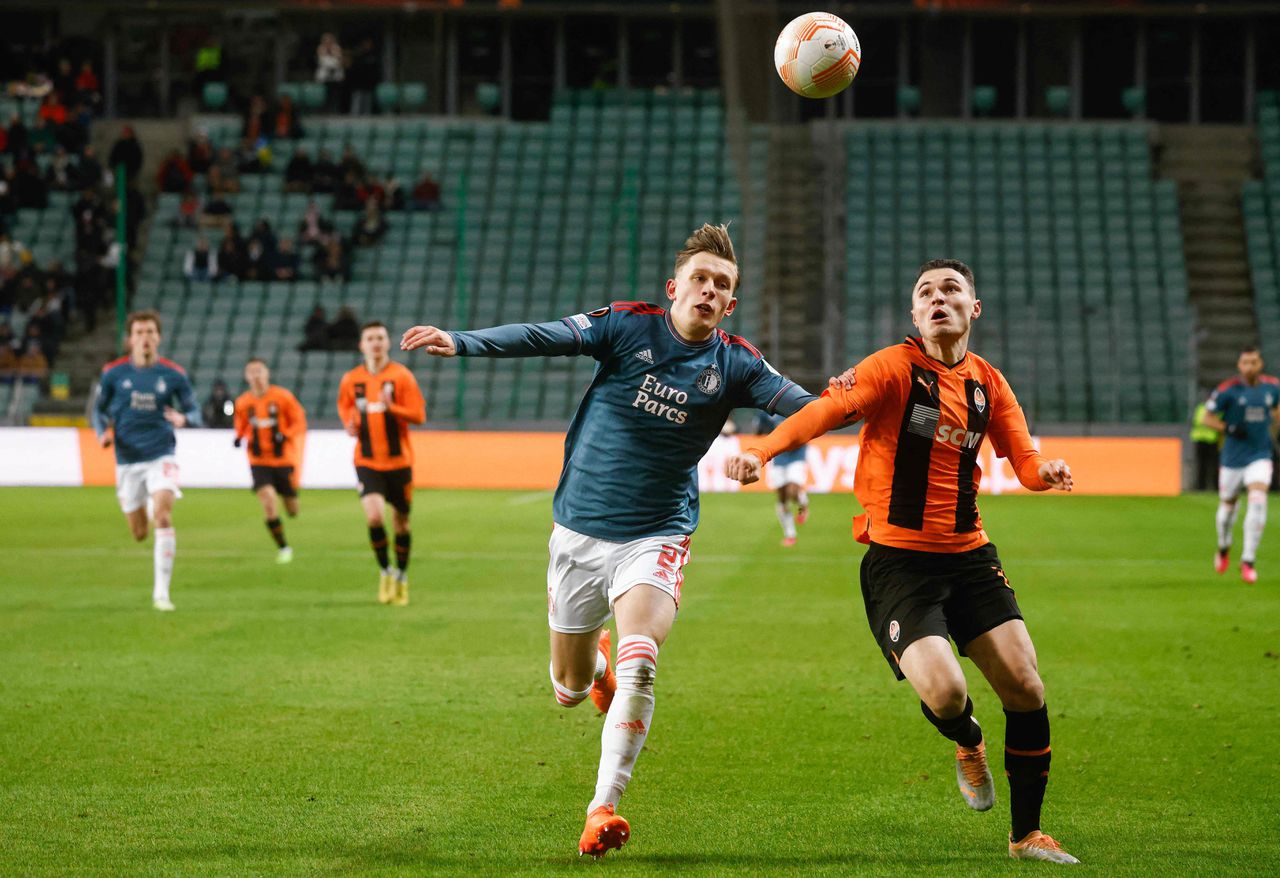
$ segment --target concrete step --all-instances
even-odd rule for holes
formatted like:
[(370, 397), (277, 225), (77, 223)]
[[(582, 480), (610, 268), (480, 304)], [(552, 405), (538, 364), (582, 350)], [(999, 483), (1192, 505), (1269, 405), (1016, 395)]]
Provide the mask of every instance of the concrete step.
[(1187, 240), (1184, 245), (1184, 251), (1189, 260), (1193, 255), (1209, 258), (1218, 258), (1223, 259), (1234, 258), (1238, 259), (1244, 257), (1246, 253), (1245, 245), (1243, 239), (1238, 236), (1221, 235), (1216, 237), (1198, 236)]

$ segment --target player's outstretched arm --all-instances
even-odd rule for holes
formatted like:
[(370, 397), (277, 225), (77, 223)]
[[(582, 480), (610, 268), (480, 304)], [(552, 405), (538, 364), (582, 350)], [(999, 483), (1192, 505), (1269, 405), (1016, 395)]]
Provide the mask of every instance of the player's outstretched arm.
[(759, 467), (782, 452), (795, 449), (845, 423), (851, 415), (843, 401), (843, 392), (836, 392), (842, 399), (838, 401), (833, 395), (825, 395), (813, 401), (787, 419), (768, 435), (758, 439), (741, 454), (730, 457), (726, 462), (726, 476), (746, 484), (759, 480)]
[(1038, 474), (1041, 480), (1052, 489), (1068, 492), (1073, 491), (1073, 481), (1070, 469), (1066, 462), (1060, 458), (1041, 463), (1038, 469)]
[(729, 457), (724, 465), (727, 478), (738, 481), (745, 486), (759, 481), (761, 469), (763, 465), (760, 459), (756, 455), (749, 453), (744, 453)]
[(434, 356), (451, 357), (457, 354), (456, 346), (451, 335), (447, 332), (434, 326), (424, 325), (419, 325), (406, 330), (402, 337), (401, 344), (401, 349), (407, 351), (419, 349), (424, 349), (426, 353)]

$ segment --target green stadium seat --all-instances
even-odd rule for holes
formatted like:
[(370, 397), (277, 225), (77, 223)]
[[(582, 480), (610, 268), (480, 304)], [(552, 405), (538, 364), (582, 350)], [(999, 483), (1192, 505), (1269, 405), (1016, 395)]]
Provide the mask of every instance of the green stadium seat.
[(212, 81), (204, 84), (202, 91), (202, 101), (206, 109), (216, 111), (223, 109), (226, 105), (228, 100), (228, 89), (225, 82)]

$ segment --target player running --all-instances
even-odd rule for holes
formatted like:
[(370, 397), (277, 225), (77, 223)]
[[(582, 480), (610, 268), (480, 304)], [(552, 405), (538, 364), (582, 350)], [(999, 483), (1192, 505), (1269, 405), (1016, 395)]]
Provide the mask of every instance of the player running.
[[(685, 242), (665, 289), (671, 308), (640, 302), (620, 302), (548, 323), (511, 325), (471, 332), (449, 332), (430, 326), (416, 326), (405, 332), (401, 346), (439, 356), (593, 356), (596, 372), (567, 432), (564, 463), (555, 496), (547, 582), (551, 681), (558, 703), (571, 708), (589, 697), (605, 716), (597, 783), (578, 850), (597, 857), (628, 842), (630, 825), (616, 810), (652, 724), (657, 654), (675, 619), (699, 509), (696, 469), (735, 406), (794, 412), (814, 397), (776, 372), (750, 343), (717, 328), (735, 310), (738, 267), (726, 227), (704, 225)], [(619, 638), (616, 667), (610, 665), (610, 640), (605, 624), (614, 614)]]
[(298, 514), (297, 486), (300, 449), (306, 429), (305, 411), (294, 395), (287, 389), (270, 383), (270, 371), (264, 359), (254, 357), (246, 363), (244, 375), (249, 388), (235, 402), (235, 447), (246, 441), (254, 491), (260, 501), (269, 531), (277, 546), (277, 564), (292, 562), (293, 554), (285, 536), (277, 505), (280, 500), (291, 519)]
[(870, 544), (861, 565), (861, 586), (870, 627), (897, 678), (908, 680), (920, 696), (923, 713), (941, 734), (956, 742), (957, 780), (967, 806), (980, 811), (993, 807), (994, 787), (965, 678), (947, 637), (977, 665), (1000, 699), (1005, 711), (1005, 767), (1010, 786), (1012, 826), (1008, 849), (1011, 857), (1077, 863), (1053, 838), (1040, 832), (1040, 815), (1050, 764), (1049, 720), (1034, 648), (994, 545), (985, 533), (975, 500), (981, 474), (977, 461), (983, 438), (989, 437), (999, 455), (1010, 459), (1021, 484), (1032, 490), (1072, 490), (1072, 476), (1064, 460), (1047, 460), (1034, 449), (1021, 408), (1002, 373), (967, 349), (972, 321), (982, 313), (970, 268), (960, 261), (940, 258), (923, 264), (913, 291), (911, 314), (920, 336), (874, 353), (857, 365), (857, 387), (834, 388), (725, 465), (727, 475), (748, 484), (757, 480), (765, 462), (853, 419), (865, 420), (854, 490), (866, 513), (854, 520), (858, 541)]
[[(426, 422), (425, 403), (418, 383), (408, 368), (389, 359), (390, 341), (386, 325), (376, 320), (363, 325), (359, 347), (365, 361), (342, 377), (337, 400), (338, 412), (348, 434), (359, 439), (355, 448), (355, 466), (370, 539), (380, 571), (378, 602), (403, 606), (409, 603), (408, 569), (411, 542), (410, 521), (413, 485), (413, 450), (409, 438), (409, 425)], [(392, 507), (396, 564), (392, 567), (388, 557), (384, 510), (388, 504)]]
[(1250, 346), (1241, 351), (1237, 364), (1239, 375), (1220, 384), (1207, 400), (1204, 424), (1225, 433), (1219, 472), (1219, 504), (1215, 519), (1218, 537), (1215, 569), (1220, 575), (1227, 570), (1237, 512), (1237, 500), (1242, 488), (1248, 492), (1244, 527), (1244, 546), (1241, 558), (1240, 574), (1243, 581), (1251, 584), (1257, 582), (1256, 557), (1267, 515), (1267, 494), (1272, 478), (1272, 430), (1280, 418), (1280, 379), (1262, 373), (1264, 363), (1258, 347)]
[[(807, 480), (806, 445), (777, 455), (766, 468), (766, 479), (769, 488), (777, 493), (776, 514), (783, 531), (782, 547), (794, 547), (797, 542), (797, 525), (803, 525), (808, 520), (809, 500), (805, 488)], [(784, 421), (783, 417), (760, 412), (756, 421), (756, 433), (766, 435)]]
[(200, 423), (199, 407), (185, 371), (173, 361), (157, 356), (162, 333), (159, 313), (147, 310), (132, 313), (125, 319), (129, 354), (104, 365), (92, 409), (92, 424), (102, 447), (115, 447), (118, 500), (135, 540), (144, 541), (148, 533), (148, 503), (154, 523), (154, 558), (153, 607), (160, 611), (174, 611), (170, 590), (177, 541), (172, 519), (173, 503), (183, 495), (178, 487), (179, 469), (174, 453), (176, 449), (174, 429)]

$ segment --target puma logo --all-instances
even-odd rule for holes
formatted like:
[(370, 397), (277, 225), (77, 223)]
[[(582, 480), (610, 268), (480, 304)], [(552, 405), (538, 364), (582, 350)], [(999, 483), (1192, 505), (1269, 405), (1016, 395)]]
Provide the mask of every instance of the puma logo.
[(927, 393), (932, 396), (934, 382), (928, 382), (921, 376), (917, 376), (916, 380), (920, 385), (924, 387)]

